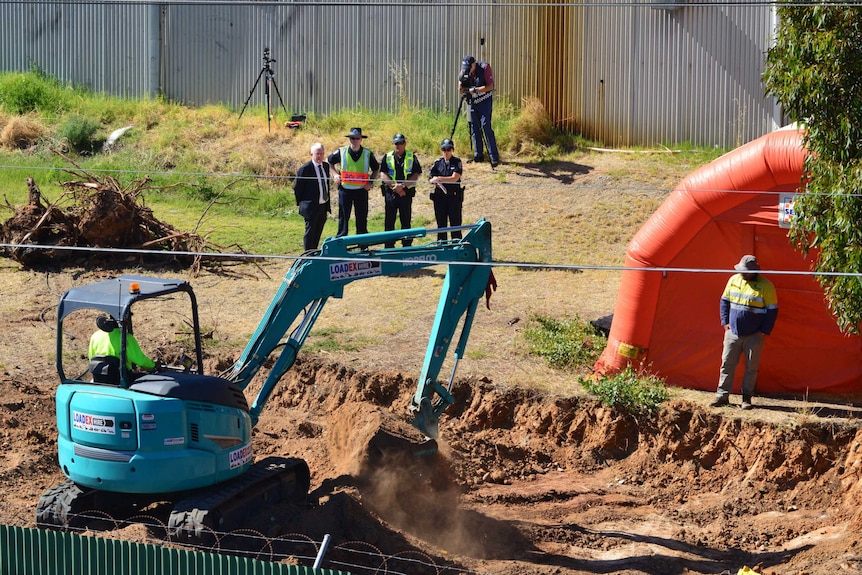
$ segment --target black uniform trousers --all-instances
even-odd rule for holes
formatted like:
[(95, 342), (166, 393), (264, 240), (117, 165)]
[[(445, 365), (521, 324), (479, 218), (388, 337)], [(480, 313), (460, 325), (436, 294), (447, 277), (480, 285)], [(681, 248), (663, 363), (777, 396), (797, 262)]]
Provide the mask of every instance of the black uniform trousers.
[[(441, 190), (436, 190), (432, 198), (437, 226), (439, 228), (459, 226), (462, 224), (462, 212), (463, 194), (459, 192), (457, 193), (448, 193), (444, 194)], [(458, 239), (462, 237), (461, 230), (451, 232), (452, 239)], [(437, 237), (438, 240), (447, 240), (447, 232), (438, 232)]]
[[(407, 190), (406, 196), (400, 196), (390, 190), (384, 192), (385, 207), (384, 220), (384, 230), (389, 231), (394, 230), (396, 218), (400, 220), (400, 226), (402, 230), (410, 228), (412, 217), (412, 203), (415, 190)], [(412, 245), (412, 238), (402, 239), (402, 245), (406, 247)], [(395, 242), (385, 242), (385, 247), (390, 248), (395, 246)]]
[(364, 234), (368, 233), (367, 224), (369, 200), (368, 190), (363, 188), (355, 189), (345, 189), (339, 185), (338, 192), (339, 210), (338, 221), (337, 238), (348, 235), (351, 212), (355, 209), (356, 223), (356, 234)]

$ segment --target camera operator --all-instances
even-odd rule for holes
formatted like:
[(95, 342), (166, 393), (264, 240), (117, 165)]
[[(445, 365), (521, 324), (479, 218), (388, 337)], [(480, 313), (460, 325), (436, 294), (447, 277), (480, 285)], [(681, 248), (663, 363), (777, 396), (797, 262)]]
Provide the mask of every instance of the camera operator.
[(487, 144), (489, 160), (492, 168), (500, 164), (500, 160), (495, 135), (491, 125), (492, 117), (494, 82), (493, 72), (489, 63), (483, 61), (477, 62), (474, 57), (468, 55), (463, 59), (459, 76), (459, 87), (461, 94), (466, 94), (468, 98), (471, 128), (470, 132), (474, 151), (473, 162), (484, 162), (484, 144)]

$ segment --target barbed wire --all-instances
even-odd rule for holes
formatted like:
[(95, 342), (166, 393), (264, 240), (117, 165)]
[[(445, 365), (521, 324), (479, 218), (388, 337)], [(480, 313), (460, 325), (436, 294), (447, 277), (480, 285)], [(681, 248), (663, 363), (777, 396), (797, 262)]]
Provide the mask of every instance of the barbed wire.
[[(108, 169), (102, 168), (87, 168), (82, 171), (97, 174), (152, 175), (169, 176), (188, 176), (208, 178), (234, 178), (239, 179), (293, 182), (299, 180), (316, 180), (315, 177), (306, 178), (290, 175), (245, 174), (228, 172), (198, 172)], [(601, 185), (587, 182), (577, 182), (574, 177), (589, 175), (580, 172), (572, 174), (545, 174), (550, 181), (542, 181), (542, 188), (565, 188), (574, 187), (580, 190), (596, 190), (613, 192), (630, 191), (657, 192), (668, 194), (677, 191), (678, 187)], [(758, 190), (684, 187), (684, 192), (694, 194), (725, 194), (783, 196), (802, 192), (789, 190)], [(464, 185), (477, 186), (492, 186), (496, 188), (536, 188), (536, 183), (505, 182), (477, 179), (466, 177), (458, 182)], [(65, 168), (6, 165), (0, 164), (0, 170), (16, 170), (65, 171)], [(814, 192), (804, 191), (809, 195), (816, 195), (842, 197), (862, 197), (862, 193), (844, 193)], [(373, 185), (383, 184), (384, 180), (380, 178), (368, 178)], [(419, 180), (417, 186), (429, 185), (427, 181)], [(561, 178), (568, 181), (553, 181)], [(188, 185), (197, 186), (193, 182)]]
[[(164, 545), (197, 551), (240, 556), (257, 560), (309, 566), (320, 560), (330, 568), (348, 571), (354, 575), (435, 575), (456, 574), (493, 575), (468, 569), (455, 563), (445, 563), (420, 550), (409, 548), (387, 554), (377, 546), (362, 540), (347, 540), (339, 542), (321, 554), (322, 542), (304, 533), (294, 532), (269, 537), (258, 530), (246, 527), (223, 532), (205, 526), (198, 541), (189, 541), (180, 536), (172, 535), (165, 522), (150, 514), (142, 514), (119, 520), (103, 510), (89, 510), (78, 513), (69, 513), (67, 519), (70, 526), (61, 530), (83, 535), (131, 541), (141, 539), (140, 543)], [(34, 514), (31, 508), (6, 502), (0, 505), (0, 521), (8, 525), (29, 528), (38, 528), (34, 521), (23, 519), (25, 515)], [(135, 538), (123, 537), (121, 532), (135, 526), (145, 528), (145, 535), (138, 534)]]
[[(385, 256), (363, 256), (348, 254), (344, 256), (239, 253), (229, 252), (212, 252), (165, 250), (150, 250), (127, 248), (115, 248), (60, 246), (28, 244), (0, 243), (0, 248), (11, 249), (25, 249), (71, 251), (90, 253), (128, 254), (145, 256), (149, 255), (163, 258), (167, 255), (218, 259), (223, 258), (235, 260), (259, 260), (263, 259), (286, 260), (314, 260), (338, 262), (354, 259), (372, 262), (429, 266), (440, 265), (512, 268), (532, 271), (555, 270), (580, 272), (589, 271), (614, 271), (670, 273), (703, 273), (733, 274), (739, 271), (731, 268), (678, 267), (656, 266), (628, 267), (624, 265), (568, 264), (497, 260), (490, 262), (441, 261), (434, 263), (406, 260), (402, 258), (389, 258)], [(836, 272), (805, 270), (777, 269), (760, 269), (761, 274), (777, 275), (829, 277), (862, 277), (862, 272)], [(467, 228), (471, 226), (462, 226), (457, 228), (440, 228), (439, 231)], [(427, 235), (433, 235), (438, 229), (426, 229)]]
[[(83, 171), (95, 174), (106, 174), (178, 176), (213, 178), (228, 178), (292, 182), (303, 179), (316, 179), (315, 177), (305, 178), (289, 175), (243, 174), (239, 173), (202, 171), (198, 172), (116, 169), (97, 168), (84, 168)], [(556, 174), (552, 172), (545, 175), (551, 180), (542, 182), (543, 188), (575, 187), (586, 190), (623, 191), (643, 191), (670, 193), (677, 188), (653, 186), (633, 186), (601, 185), (585, 182), (577, 182), (574, 177), (589, 175), (581, 172)], [(695, 194), (704, 193), (787, 195), (794, 192), (790, 191), (723, 189), (717, 188), (690, 188), (686, 187), (684, 191)], [(536, 183), (505, 182), (477, 179), (465, 177), (459, 183), (475, 186), (509, 187), (516, 188), (536, 188)], [(0, 165), (0, 170), (19, 170), (56, 172), (66, 170), (63, 168), (40, 166)], [(818, 191), (817, 195), (834, 195), (844, 197), (858, 197), (862, 194), (830, 194)], [(376, 185), (384, 182), (381, 178), (370, 178), (369, 181)], [(416, 184), (421, 185), (428, 183), (421, 180)], [(572, 181), (553, 181), (562, 178)]]

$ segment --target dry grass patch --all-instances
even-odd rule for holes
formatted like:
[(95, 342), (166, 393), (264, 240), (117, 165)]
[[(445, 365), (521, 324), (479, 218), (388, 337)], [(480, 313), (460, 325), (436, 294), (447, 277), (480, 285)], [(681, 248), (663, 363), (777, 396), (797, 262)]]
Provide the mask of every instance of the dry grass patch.
[(554, 140), (555, 130), (549, 114), (540, 100), (536, 96), (523, 99), (521, 110), (510, 126), (508, 150), (517, 154), (540, 155), (543, 146), (551, 145)]
[(3, 119), (0, 119), (0, 125), (3, 125), (0, 135), (0, 146), (12, 149), (26, 149), (35, 145), (45, 132), (44, 126), (34, 119), (24, 116), (15, 116), (4, 123)]

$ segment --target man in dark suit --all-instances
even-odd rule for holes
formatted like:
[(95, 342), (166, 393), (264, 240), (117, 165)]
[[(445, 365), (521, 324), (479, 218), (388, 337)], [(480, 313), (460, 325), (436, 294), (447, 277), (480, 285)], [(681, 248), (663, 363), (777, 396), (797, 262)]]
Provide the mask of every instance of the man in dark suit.
[(313, 250), (318, 249), (328, 212), (332, 212), (329, 193), (330, 165), (324, 161), (325, 153), (324, 146), (320, 143), (314, 143), (310, 149), (311, 160), (301, 166), (297, 172), (294, 184), (294, 191), (298, 208), (305, 221), (304, 250)]

